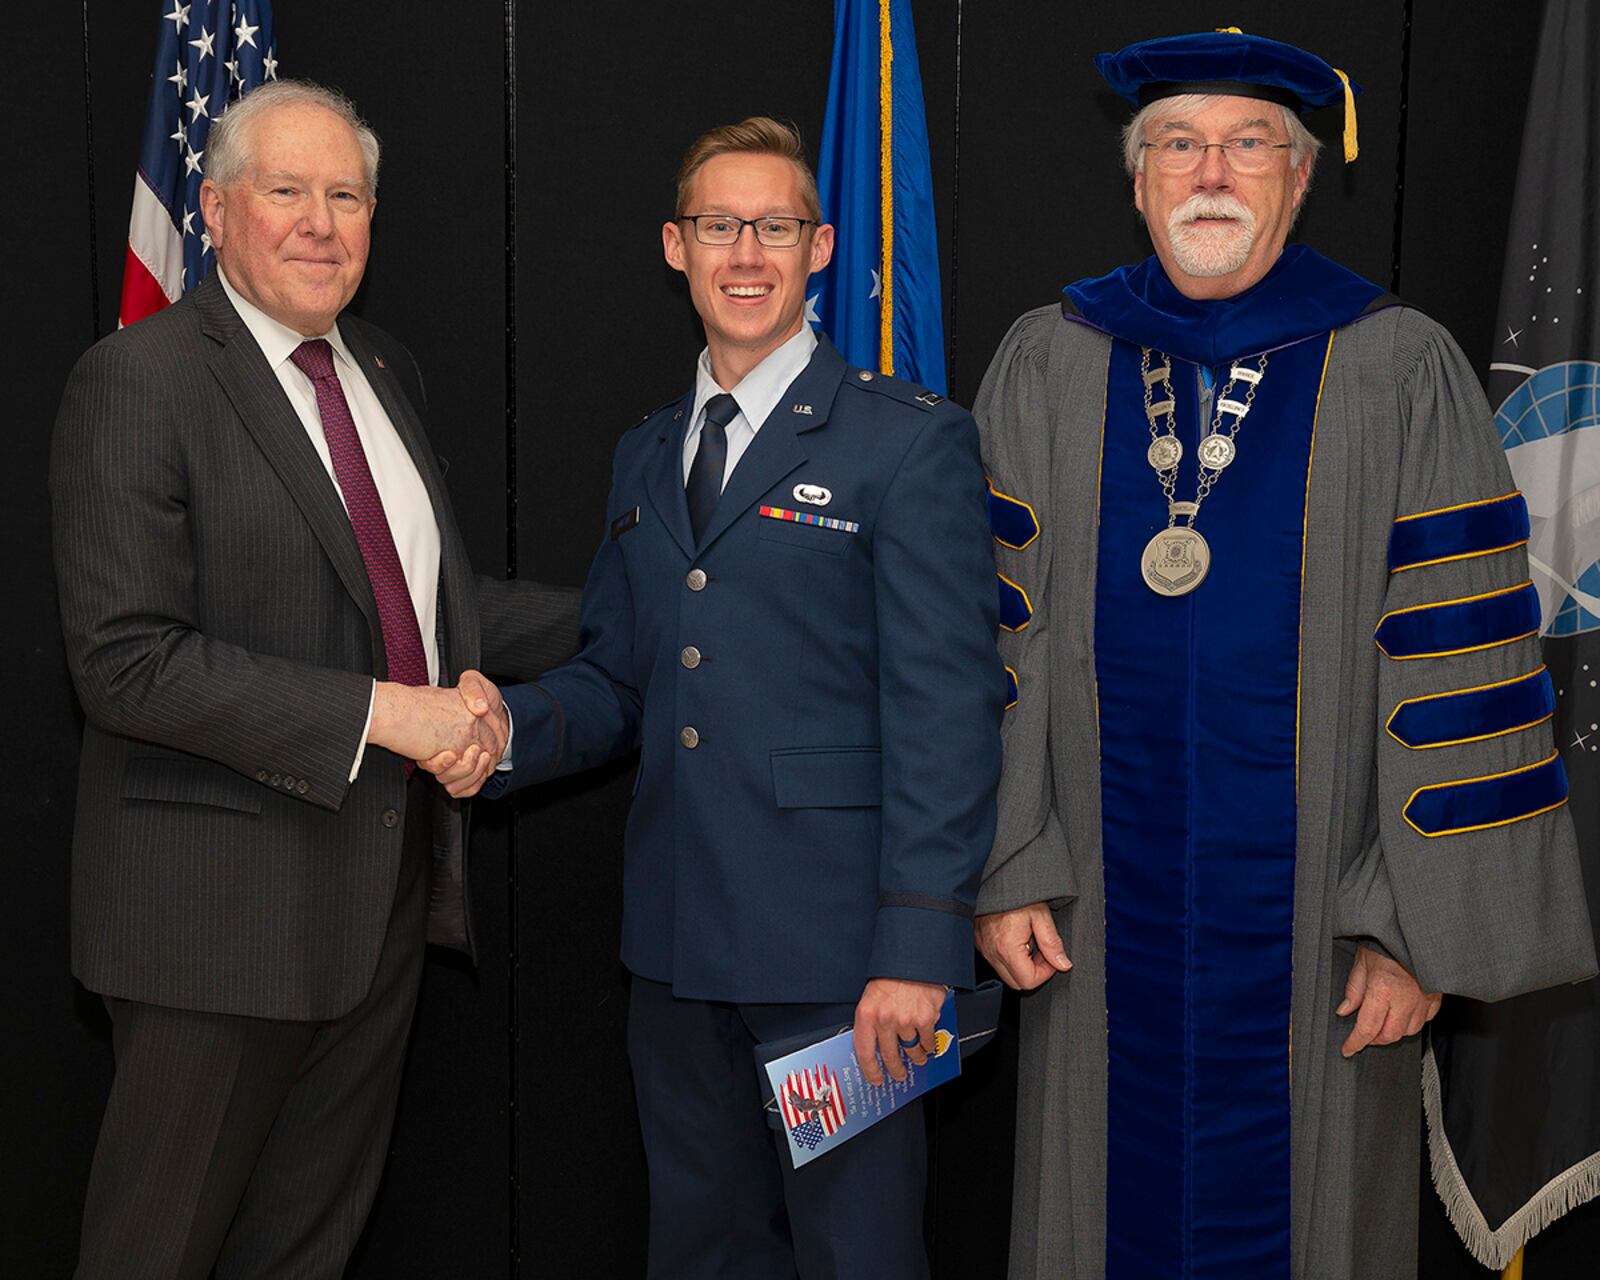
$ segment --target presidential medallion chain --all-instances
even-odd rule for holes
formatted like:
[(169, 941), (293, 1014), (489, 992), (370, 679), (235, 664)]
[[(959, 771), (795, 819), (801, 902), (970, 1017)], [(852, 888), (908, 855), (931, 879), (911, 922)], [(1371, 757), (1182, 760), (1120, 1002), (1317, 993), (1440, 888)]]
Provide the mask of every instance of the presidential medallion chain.
[[(1179, 501), (1176, 494), (1179, 465), (1184, 451), (1176, 429), (1176, 402), (1171, 381), (1171, 358), (1162, 353), (1162, 366), (1151, 369), (1152, 349), (1142, 348), (1141, 372), (1145, 410), (1151, 437), (1146, 459), (1157, 474), (1169, 508), (1168, 526), (1149, 541), (1142, 557), (1142, 573), (1147, 584), (1160, 595), (1175, 596), (1190, 593), (1203, 581), (1210, 567), (1210, 548), (1194, 525), (1200, 508), (1221, 473), (1236, 458), (1236, 437), (1253, 404), (1269, 358), (1263, 353), (1254, 368), (1232, 363), (1229, 378), (1216, 395), (1210, 430), (1197, 446), (1197, 477), (1194, 501)], [(1235, 388), (1240, 381), (1248, 385), (1242, 400), (1233, 398)], [(1155, 400), (1155, 387), (1160, 386), (1162, 400)], [(1231, 420), (1225, 431), (1222, 425), (1225, 414)]]

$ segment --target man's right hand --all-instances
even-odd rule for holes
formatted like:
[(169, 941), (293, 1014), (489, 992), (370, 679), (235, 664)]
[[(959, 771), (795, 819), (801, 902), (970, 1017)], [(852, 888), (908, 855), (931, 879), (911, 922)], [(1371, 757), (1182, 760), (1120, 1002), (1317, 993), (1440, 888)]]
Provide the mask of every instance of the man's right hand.
[[(506, 717), (499, 705), (498, 691), (475, 672), (464, 673), (461, 687), (408, 686), (386, 682), (377, 683), (368, 742), (418, 762), (450, 753), (458, 760), (469, 757), (482, 769), (490, 771), (503, 753), (507, 739)], [(495, 690), (491, 699), (485, 690)]]
[(1001, 979), (1014, 990), (1033, 990), (1057, 973), (1069, 970), (1071, 966), (1048, 906), (1041, 902), (1010, 911), (981, 915), (975, 919), (975, 938), (978, 949)]

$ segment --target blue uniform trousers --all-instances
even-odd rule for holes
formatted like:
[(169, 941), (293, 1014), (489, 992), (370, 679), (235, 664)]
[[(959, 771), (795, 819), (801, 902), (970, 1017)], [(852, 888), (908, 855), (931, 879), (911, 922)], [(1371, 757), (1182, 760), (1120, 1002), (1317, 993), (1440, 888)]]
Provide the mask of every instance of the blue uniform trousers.
[(744, 1005), (673, 997), (670, 986), (634, 976), (629, 1017), (629, 1050), (648, 1164), (650, 1199), (649, 1278), (665, 1280), (795, 1280), (923, 1280), (929, 1273), (922, 1230), (926, 1183), (926, 1135), (920, 1098), (800, 1170), (793, 1169), (774, 1113), (768, 1113), (754, 1058), (755, 1045), (852, 1021), (852, 1004)]

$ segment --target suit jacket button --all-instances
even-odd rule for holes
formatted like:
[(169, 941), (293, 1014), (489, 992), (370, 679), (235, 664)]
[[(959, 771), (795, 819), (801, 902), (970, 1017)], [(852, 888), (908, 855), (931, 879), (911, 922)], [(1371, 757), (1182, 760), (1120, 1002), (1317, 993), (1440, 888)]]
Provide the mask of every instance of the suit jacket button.
[(295, 789), (298, 794), (305, 795), (309, 790), (309, 784), (307, 780), (303, 779), (298, 779), (295, 785)]
[(278, 773), (272, 773), (269, 780), (271, 785), (275, 787), (280, 786), (282, 782), (282, 775)]
[(399, 825), (400, 816), (397, 810), (391, 808), (383, 811), (381, 818), (382, 824), (387, 828), (393, 829)]
[(686, 749), (694, 749), (699, 745), (700, 737), (695, 727), (691, 726), (686, 726), (681, 729), (679, 736), (680, 742)]
[(267, 783), (269, 778), (268, 770), (262, 769), (257, 771), (256, 776), (256, 781), (263, 783)]
[(686, 575), (686, 584), (689, 590), (696, 592), (702, 591), (707, 583), (707, 576), (703, 569), (694, 568)]
[(284, 775), (282, 784), (286, 790), (294, 790), (296, 779), (289, 775)]
[(682, 666), (687, 669), (695, 669), (700, 665), (702, 658), (700, 651), (693, 645), (682, 648), (680, 658)]

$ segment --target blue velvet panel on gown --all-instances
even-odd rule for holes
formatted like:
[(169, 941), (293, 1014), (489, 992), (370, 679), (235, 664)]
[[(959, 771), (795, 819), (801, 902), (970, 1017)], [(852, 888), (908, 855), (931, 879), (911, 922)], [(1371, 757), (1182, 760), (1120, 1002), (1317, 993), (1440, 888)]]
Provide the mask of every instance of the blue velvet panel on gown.
[[(1237, 436), (1237, 458), (1219, 478), (1195, 522), (1213, 555), (1208, 578), (1190, 595), (1164, 599), (1141, 578), (1141, 556), (1148, 539), (1167, 525), (1165, 500), (1150, 464), (1138, 346), (1117, 339), (1109, 362), (1102, 478), (1095, 640), (1102, 756), (1108, 1042), (1107, 1280), (1279, 1280), (1290, 1273), (1290, 1028), (1295, 861), (1297, 708), (1303, 530), (1316, 407), (1330, 338), (1325, 331), (1274, 350), (1251, 410)], [(1194, 497), (1200, 367), (1174, 358), (1172, 375), (1184, 452), (1177, 497)], [(1226, 363), (1211, 372), (1220, 387), (1229, 374)]]

